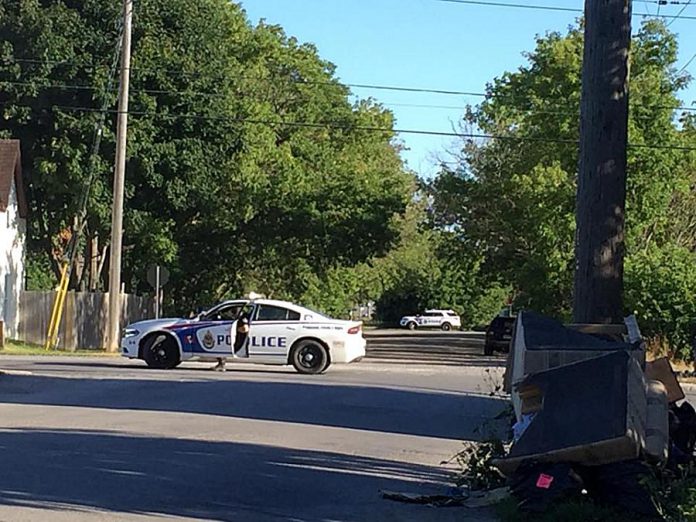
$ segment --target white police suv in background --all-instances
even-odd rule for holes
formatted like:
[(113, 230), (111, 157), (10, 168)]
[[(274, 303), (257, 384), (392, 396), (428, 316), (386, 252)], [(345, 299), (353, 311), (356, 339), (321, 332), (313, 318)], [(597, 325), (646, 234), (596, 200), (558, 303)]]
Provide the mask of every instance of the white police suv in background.
[(418, 328), (439, 328), (444, 331), (448, 331), (454, 328), (457, 329), (461, 328), (461, 320), (458, 314), (451, 310), (426, 310), (425, 313), (414, 316), (405, 316), (401, 318), (400, 325), (411, 330)]
[[(224, 359), (268, 364), (291, 365), (300, 373), (315, 374), (323, 372), (333, 363), (351, 363), (364, 357), (366, 343), (362, 333), (362, 323), (330, 319), (314, 311), (288, 302), (263, 299), (241, 299), (221, 303), (193, 319), (164, 319), (143, 321), (130, 324), (125, 328), (121, 344), (122, 355), (132, 359), (143, 359), (150, 367), (162, 369), (174, 368), (183, 361), (192, 359), (207, 360)], [(250, 327), (245, 339), (237, 339), (237, 321), (243, 316), (248, 318)]]

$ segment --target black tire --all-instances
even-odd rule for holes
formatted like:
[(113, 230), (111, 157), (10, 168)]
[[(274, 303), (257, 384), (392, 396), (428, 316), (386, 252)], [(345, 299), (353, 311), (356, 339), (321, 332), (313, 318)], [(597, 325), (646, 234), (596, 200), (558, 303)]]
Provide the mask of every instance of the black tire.
[(416, 329), (417, 328), (417, 324), (414, 322), (412, 321), (407, 324), (407, 328), (412, 331)]
[(160, 333), (154, 334), (144, 340), (142, 353), (142, 357), (150, 368), (159, 369), (173, 369), (181, 363), (178, 345), (176, 341), (171, 335)]
[(329, 355), (326, 347), (319, 342), (311, 339), (307, 339), (299, 342), (295, 345), (291, 353), (290, 362), (299, 374), (319, 374), (324, 372), (330, 364)]
[(452, 328), (450, 323), (444, 322), (441, 326), (442, 331), (450, 331), (451, 329)]
[(489, 342), (485, 342), (484, 347), (484, 355), (489, 356), (493, 355), (494, 351), (494, 347), (492, 343)]

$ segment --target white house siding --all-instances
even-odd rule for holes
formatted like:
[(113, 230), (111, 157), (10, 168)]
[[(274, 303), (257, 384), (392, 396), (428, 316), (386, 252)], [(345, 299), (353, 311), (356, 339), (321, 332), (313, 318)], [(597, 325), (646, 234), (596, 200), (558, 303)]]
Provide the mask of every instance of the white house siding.
[(4, 321), (5, 335), (9, 338), (17, 338), (19, 325), (19, 296), (24, 287), (25, 276), (24, 271), (24, 262), (26, 235), (26, 220), (19, 216), (16, 187), (13, 180), (6, 212), (0, 212), (0, 317)]

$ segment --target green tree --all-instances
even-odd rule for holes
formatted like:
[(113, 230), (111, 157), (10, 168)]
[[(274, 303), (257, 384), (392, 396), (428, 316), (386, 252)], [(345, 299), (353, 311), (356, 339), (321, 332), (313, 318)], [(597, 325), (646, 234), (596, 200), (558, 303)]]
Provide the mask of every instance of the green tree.
[[(562, 318), (569, 318), (574, 260), (575, 200), (582, 44), (582, 30), (576, 25), (565, 34), (551, 33), (537, 38), (535, 51), (526, 54), (527, 64), (491, 82), (485, 102), (467, 111), (466, 125), (498, 138), (463, 144), (459, 169), (443, 171), (431, 185), (434, 225), (440, 229), (452, 231), (462, 252), (482, 254), (485, 273), (496, 275), (513, 286), (517, 307), (527, 307)], [(643, 302), (634, 294), (639, 286), (633, 278), (649, 275), (638, 267), (668, 264), (668, 259), (684, 262), (684, 255), (693, 255), (693, 225), (696, 214), (693, 197), (693, 154), (678, 147), (696, 146), (688, 119), (681, 124), (675, 122), (675, 111), (679, 104), (677, 94), (689, 78), (676, 72), (677, 41), (661, 22), (652, 20), (644, 23), (633, 39), (630, 110), (627, 221), (628, 266), (626, 277), (630, 303)], [(657, 283), (650, 286), (651, 298), (674, 307), (677, 293)], [(670, 327), (666, 315), (658, 329), (655, 315), (646, 321), (648, 333), (659, 333)], [(684, 345), (682, 334), (672, 337)], [(688, 277), (678, 284), (690, 286)], [(687, 249), (674, 249), (677, 244)]]
[(385, 324), (396, 324), (402, 316), (416, 314), (428, 308), (452, 308), (461, 315), (464, 328), (487, 324), (505, 304), (510, 294), (509, 288), (483, 276), (481, 256), (470, 255), (463, 258), (450, 233), (431, 230), (424, 200), (416, 198), (408, 207), (404, 215), (394, 219), (399, 233), (399, 240), (389, 252), (352, 267), (337, 267), (327, 272), (324, 278), (316, 278), (303, 297), (304, 302), (335, 316), (343, 316), (358, 305), (374, 302), (377, 306), (376, 319)]
[[(118, 31), (116, 22), (118, 10), (115, 3), (92, 0), (81, 2), (43, 2), (24, 0), (18, 2), (0, 1), (0, 109), (3, 122), (2, 136), (21, 139), (24, 166), (31, 175), (29, 186), (31, 216), (28, 233), (28, 246), (31, 252), (41, 252), (50, 262), (57, 274), (59, 259), (63, 253), (80, 206), (79, 195), (85, 185), (89, 152), (95, 125), (99, 117), (94, 111), (77, 111), (65, 107), (99, 108), (104, 97), (114, 98), (114, 93), (105, 92)], [(108, 161), (99, 161), (96, 166), (99, 180), (108, 179)], [(99, 186), (90, 205), (93, 214), (105, 213), (98, 203)], [(81, 4), (79, 13), (74, 4)]]
[[(351, 103), (348, 89), (335, 79), (333, 65), (321, 58), (313, 46), (297, 42), (275, 25), (252, 26), (239, 6), (224, 0), (146, 0), (136, 3), (124, 237), (124, 277), (128, 291), (148, 291), (143, 277), (149, 264), (160, 263), (170, 267), (172, 275), (168, 295), (181, 311), (250, 289), (281, 297), (298, 298), (316, 280), (335, 268), (354, 266), (383, 253), (399, 238), (393, 217), (403, 213), (411, 194), (412, 176), (404, 171), (392, 129), (393, 115), (370, 100)], [(118, 36), (119, 7), (112, 1), (22, 0), (15, 2), (0, 0), (0, 108), (4, 122), (3, 135), (22, 139), (25, 165), (31, 176), (32, 215), (29, 244), (39, 275), (45, 255), (56, 268), (75, 226), (74, 221), (88, 177), (89, 152), (98, 111), (105, 99), (114, 107), (116, 91), (105, 89)], [(84, 286), (92, 255), (104, 255), (110, 228), (111, 168), (114, 152), (114, 117), (110, 112), (88, 202), (85, 252), (76, 262), (73, 286)], [(385, 132), (367, 132), (366, 127), (385, 128)]]

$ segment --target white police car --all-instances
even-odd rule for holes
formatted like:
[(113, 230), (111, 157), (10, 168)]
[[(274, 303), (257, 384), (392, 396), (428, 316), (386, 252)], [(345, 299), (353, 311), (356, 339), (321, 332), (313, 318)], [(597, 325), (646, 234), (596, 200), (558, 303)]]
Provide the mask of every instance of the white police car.
[[(207, 360), (222, 359), (266, 364), (291, 365), (300, 373), (315, 374), (323, 372), (333, 363), (351, 363), (364, 357), (366, 343), (362, 333), (362, 323), (331, 319), (311, 310), (288, 302), (264, 299), (240, 299), (221, 303), (193, 319), (170, 319), (148, 320), (130, 324), (124, 330), (121, 345), (121, 355), (133, 359), (143, 359), (151, 368), (166, 369), (174, 368), (183, 361), (192, 359)], [(248, 318), (249, 326), (248, 333), (237, 334), (237, 323), (242, 318)]]
[(458, 329), (461, 328), (461, 319), (459, 315), (452, 310), (426, 310), (425, 313), (414, 316), (405, 316), (401, 318), (400, 325), (411, 330), (418, 328), (439, 328), (446, 332), (454, 328)]

